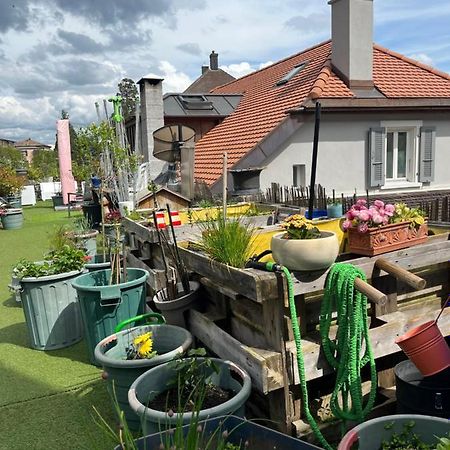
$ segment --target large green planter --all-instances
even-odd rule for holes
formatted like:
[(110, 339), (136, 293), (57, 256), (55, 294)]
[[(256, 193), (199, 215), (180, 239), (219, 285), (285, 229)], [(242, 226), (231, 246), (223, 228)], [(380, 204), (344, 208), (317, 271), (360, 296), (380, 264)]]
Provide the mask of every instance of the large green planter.
[(110, 269), (94, 271), (82, 275), (73, 281), (72, 285), (76, 289), (82, 315), (89, 357), (91, 362), (95, 365), (94, 351), (95, 347), (102, 339), (113, 334), (116, 325), (125, 320), (144, 313), (146, 292), (145, 283), (149, 275), (147, 271), (130, 267), (127, 271), (127, 282), (113, 285), (109, 285)]
[(111, 265), (110, 258), (109, 254), (105, 254), (105, 258), (102, 254), (95, 254), (90, 261), (85, 264), (85, 268), (90, 272), (106, 269), (110, 268)]
[[(176, 379), (176, 368), (168, 362), (150, 369), (134, 381), (128, 393), (128, 400), (132, 410), (140, 417), (144, 437), (148, 434), (155, 433), (170, 427), (174, 427), (178, 424), (188, 424), (192, 418), (192, 413), (174, 413), (170, 418), (166, 412), (152, 409), (147, 406), (148, 402), (166, 389), (168, 380)], [(200, 420), (232, 414), (244, 418), (245, 408), (245, 403), (251, 392), (251, 379), (245, 371), (232, 362), (219, 359), (211, 358), (218, 369), (219, 373), (215, 373), (212, 367), (206, 368), (209, 382), (224, 389), (233, 391), (235, 395), (227, 401), (217, 406), (199, 411)]]
[(18, 208), (13, 209), (7, 209), (6, 214), (1, 216), (1, 222), (4, 230), (18, 229), (22, 228), (23, 224), (23, 214), (22, 209)]
[(83, 329), (80, 310), (75, 289), (72, 286), (72, 282), (81, 272), (73, 271), (55, 275), (35, 278), (31, 277), (22, 278), (20, 282), (22, 289), (21, 298), (27, 326), (30, 338), (31, 347), (40, 350), (53, 350), (70, 346), (80, 341), (83, 336)]
[[(392, 415), (368, 420), (348, 431), (338, 446), (338, 450), (349, 450), (355, 448), (362, 450), (379, 449), (383, 440), (389, 440), (394, 433), (402, 433), (404, 424), (413, 422), (414, 426), (411, 430), (412, 433), (418, 434), (420, 439), (427, 444), (433, 444), (437, 442), (437, 437), (445, 437), (450, 430), (450, 421), (446, 419), (423, 415), (401, 414), (403, 415)], [(358, 442), (358, 447), (354, 447), (356, 442)]]
[[(95, 356), (97, 363), (103, 367), (109, 383), (114, 383), (114, 389), (120, 409), (124, 412), (129, 428), (137, 431), (140, 426), (139, 417), (133, 412), (128, 403), (128, 391), (131, 385), (138, 377), (151, 368), (172, 360), (185, 353), (192, 343), (192, 336), (186, 329), (170, 325), (155, 325), (149, 324), (116, 333), (100, 341), (95, 348)], [(135, 337), (147, 332), (152, 332), (153, 348), (158, 354), (150, 359), (144, 359), (126, 360), (126, 348)]]

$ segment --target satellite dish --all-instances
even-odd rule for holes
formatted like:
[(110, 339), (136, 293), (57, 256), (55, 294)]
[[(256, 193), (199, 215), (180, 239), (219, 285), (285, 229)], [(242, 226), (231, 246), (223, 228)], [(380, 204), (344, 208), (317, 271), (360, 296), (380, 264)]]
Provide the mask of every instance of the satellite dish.
[(195, 136), (195, 130), (185, 125), (167, 125), (153, 132), (154, 144), (153, 156), (158, 159), (173, 163), (180, 160), (180, 154), (182, 145), (186, 142), (192, 141), (193, 143)]

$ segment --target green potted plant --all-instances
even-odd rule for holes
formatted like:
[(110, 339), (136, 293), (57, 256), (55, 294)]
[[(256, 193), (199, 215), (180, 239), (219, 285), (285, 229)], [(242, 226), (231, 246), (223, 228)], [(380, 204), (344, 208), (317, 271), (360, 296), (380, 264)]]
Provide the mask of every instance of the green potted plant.
[(329, 267), (335, 260), (339, 252), (339, 242), (335, 233), (330, 231), (321, 231), (309, 220), (302, 215), (296, 214), (290, 216), (285, 219), (281, 226), (286, 231), (273, 235), (271, 242), (271, 248), (274, 260), (280, 264), (285, 266), (291, 270), (307, 271), (324, 269)]
[(348, 232), (349, 250), (353, 253), (371, 256), (404, 248), (426, 242), (428, 231), (426, 219), (421, 211), (417, 208), (410, 208), (404, 203), (394, 204), (386, 204), (379, 199), (368, 205), (366, 199), (359, 199), (346, 213), (346, 218), (342, 225), (344, 230)]
[(0, 167), (0, 197), (4, 197), (8, 203), (9, 207), (14, 208), (21, 208), (21, 191), (24, 185), (24, 178), (16, 174), (14, 170), (13, 170), (8, 167)]
[[(103, 377), (107, 379), (108, 383), (114, 386), (117, 396), (118, 405), (123, 410), (128, 424), (131, 429), (139, 429), (139, 419), (130, 408), (128, 402), (128, 391), (133, 381), (139, 376), (151, 368), (179, 357), (185, 353), (192, 344), (192, 335), (186, 330), (182, 328), (165, 324), (164, 318), (156, 313), (147, 313), (143, 315), (131, 318), (117, 325), (115, 333), (99, 342), (95, 348), (95, 359), (104, 369)], [(150, 322), (124, 330), (125, 325), (134, 324), (146, 321)]]
[[(146, 294), (146, 283), (149, 273), (145, 270), (137, 268), (121, 268), (121, 262), (119, 241), (117, 237), (111, 252), (110, 268), (88, 272), (73, 280), (72, 285), (76, 290), (79, 301), (85, 329), (85, 333), (90, 361), (95, 364), (94, 350), (98, 342), (114, 333), (115, 327), (122, 321), (144, 313)], [(119, 232), (120, 223), (115, 228), (117, 236)]]
[(202, 348), (188, 352), (188, 358), (180, 359), (154, 367), (137, 378), (131, 386), (128, 395), (129, 403), (132, 409), (141, 419), (144, 434), (157, 432), (177, 425), (178, 423), (187, 424), (196, 418), (201, 420), (231, 414), (243, 417), (245, 404), (250, 394), (251, 388), (251, 381), (249, 375), (242, 369), (232, 362), (214, 358), (205, 357), (206, 352)]
[(81, 340), (83, 336), (81, 318), (76, 292), (72, 287), (71, 283), (82, 271), (88, 257), (83, 250), (64, 244), (61, 248), (51, 251), (44, 256), (44, 260), (39, 262), (33, 262), (21, 259), (13, 268), (13, 276), (21, 283), (21, 296), (24, 313), (32, 347), (39, 350), (50, 350), (67, 347)]
[(374, 449), (387, 450), (448, 450), (450, 442), (448, 439), (449, 434), (449, 421), (446, 419), (423, 415), (406, 414), (402, 415), (392, 415), (368, 420), (348, 431), (339, 444), (338, 450), (350, 450), (356, 448), (360, 450), (370, 450)]

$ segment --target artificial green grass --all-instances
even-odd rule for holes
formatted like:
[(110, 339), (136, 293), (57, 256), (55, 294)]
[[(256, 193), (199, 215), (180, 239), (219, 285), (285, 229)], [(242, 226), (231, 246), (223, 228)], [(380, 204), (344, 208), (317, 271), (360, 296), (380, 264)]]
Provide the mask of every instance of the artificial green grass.
[(44, 352), (30, 349), (23, 311), (7, 288), (11, 278), (11, 269), (19, 259), (40, 260), (49, 247), (50, 234), (56, 227), (70, 223), (79, 213), (72, 213), (69, 220), (67, 211), (55, 212), (49, 202), (41, 202), (35, 207), (24, 208), (24, 227), (18, 230), (0, 230), (0, 449), (16, 450), (29, 449), (43, 450), (62, 449), (111, 449), (115, 445), (93, 421), (94, 405), (110, 423), (114, 423), (113, 409), (104, 383), (100, 378), (101, 370), (89, 364), (87, 352), (84, 341), (65, 349)]

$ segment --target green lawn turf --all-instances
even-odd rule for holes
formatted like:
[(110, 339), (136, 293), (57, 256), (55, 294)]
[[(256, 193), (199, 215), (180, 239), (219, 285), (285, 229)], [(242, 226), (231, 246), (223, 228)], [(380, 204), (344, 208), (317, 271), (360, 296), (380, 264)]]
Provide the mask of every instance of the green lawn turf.
[(11, 450), (96, 449), (101, 450), (114, 448), (114, 444), (94, 422), (93, 404), (112, 425), (115, 419), (105, 384), (100, 378), (101, 370), (89, 364), (84, 341), (69, 348), (45, 352), (29, 348), (27, 331), (22, 309), (7, 288), (11, 278), (11, 268), (20, 259), (40, 260), (49, 247), (50, 231), (61, 225), (68, 224), (81, 213), (72, 213), (69, 219), (67, 211), (55, 212), (50, 202), (40, 202), (36, 207), (24, 207), (24, 227), (19, 230), (0, 230), (0, 450)]

